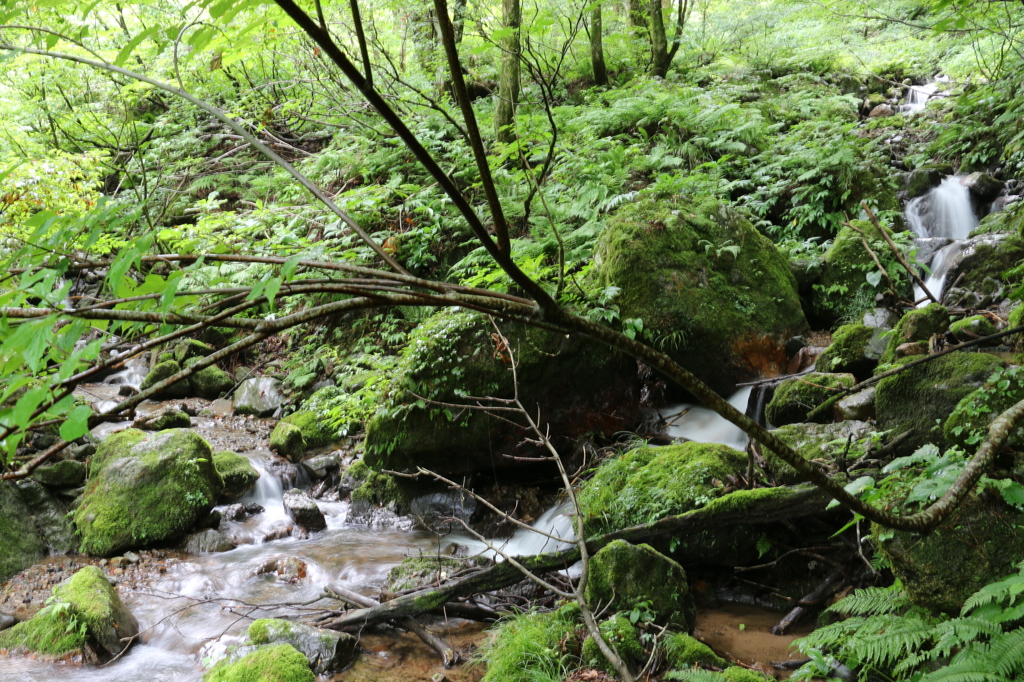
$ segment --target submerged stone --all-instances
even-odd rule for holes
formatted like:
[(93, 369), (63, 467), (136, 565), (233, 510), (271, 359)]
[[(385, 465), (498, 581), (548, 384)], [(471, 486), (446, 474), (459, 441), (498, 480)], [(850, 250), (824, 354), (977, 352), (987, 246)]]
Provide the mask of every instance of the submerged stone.
[(219, 531), (211, 528), (201, 531), (188, 536), (183, 544), (184, 552), (191, 554), (198, 554), (215, 553), (229, 551), (237, 547), (236, 543)]
[(174, 429), (148, 434), (132, 428), (109, 436), (100, 446), (92, 461), (92, 470), (82, 503), (75, 512), (75, 521), (82, 537), (81, 552), (107, 557), (128, 548), (146, 547), (181, 536), (209, 513), (223, 489), (223, 483), (214, 465), (210, 446), (199, 436), (190, 430)]

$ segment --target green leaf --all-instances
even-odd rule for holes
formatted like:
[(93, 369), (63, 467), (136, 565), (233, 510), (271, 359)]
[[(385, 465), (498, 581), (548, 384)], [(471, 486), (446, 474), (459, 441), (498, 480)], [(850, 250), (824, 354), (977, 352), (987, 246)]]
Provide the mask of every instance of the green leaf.
[(72, 441), (84, 435), (88, 430), (88, 421), (92, 413), (91, 407), (81, 405), (76, 407), (68, 414), (67, 418), (60, 427), (60, 435), (63, 440), (68, 441)]
[(301, 254), (297, 254), (287, 260), (282, 266), (281, 271), (282, 277), (284, 281), (291, 281), (297, 268), (299, 261), (303, 259)]
[(146, 30), (132, 38), (120, 51), (114, 61), (114, 66), (123, 66), (134, 49), (148, 37), (161, 30), (161, 26), (156, 26)]

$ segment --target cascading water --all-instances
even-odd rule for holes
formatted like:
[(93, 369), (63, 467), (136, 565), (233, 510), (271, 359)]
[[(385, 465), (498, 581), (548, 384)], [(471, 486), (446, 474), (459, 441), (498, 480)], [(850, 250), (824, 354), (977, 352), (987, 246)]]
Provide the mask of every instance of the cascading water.
[[(744, 432), (709, 408), (689, 403), (681, 403), (665, 407), (661, 412), (667, 420), (668, 424), (665, 432), (668, 436), (701, 442), (720, 443), (741, 450), (745, 449), (749, 438)], [(735, 392), (728, 400), (731, 405), (742, 412), (746, 411), (752, 391), (752, 387), (745, 387)]]
[[(962, 240), (966, 239), (979, 222), (972, 208), (969, 190), (963, 185), (959, 176), (949, 176), (926, 194), (909, 202), (905, 212), (909, 228), (918, 238), (944, 238), (953, 240), (934, 255), (929, 266), (931, 273), (925, 283), (928, 290), (936, 299), (941, 301), (946, 276), (960, 250)], [(915, 286), (914, 294), (920, 308), (931, 302), (920, 286)]]
[(899, 112), (908, 113), (915, 113), (923, 110), (927, 102), (934, 94), (938, 88), (938, 83), (929, 83), (921, 86), (911, 86), (907, 93), (905, 103), (897, 108)]

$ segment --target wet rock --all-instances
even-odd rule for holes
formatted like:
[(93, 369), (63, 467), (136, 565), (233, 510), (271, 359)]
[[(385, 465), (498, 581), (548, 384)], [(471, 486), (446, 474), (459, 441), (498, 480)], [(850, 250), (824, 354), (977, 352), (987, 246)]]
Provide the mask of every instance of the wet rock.
[(131, 429), (112, 435), (102, 443), (92, 461), (91, 474), (81, 506), (75, 511), (75, 521), (82, 538), (82, 552), (108, 557), (124, 549), (147, 546), (181, 536), (208, 515), (223, 488), (223, 483), (213, 464), (210, 446), (194, 432), (182, 429), (173, 429), (150, 434)]
[(215, 365), (211, 365), (198, 371), (188, 378), (193, 394), (208, 400), (218, 399), (234, 387), (235, 382), (230, 375)]
[(1013, 194), (1015, 195), (1009, 195), (997, 197), (993, 202), (990, 208), (991, 213), (996, 213), (1005, 210), (1010, 205), (1020, 200), (1020, 195)]
[(85, 480), (87, 469), (85, 464), (74, 459), (60, 461), (48, 466), (40, 467), (33, 472), (31, 478), (36, 481), (48, 487), (59, 488), (68, 488), (80, 486)]
[(263, 377), (244, 380), (239, 386), (234, 395), (234, 409), (237, 414), (245, 414), (260, 417), (270, 417), (282, 404), (281, 383), (278, 379)]
[(223, 479), (224, 487), (221, 497), (229, 501), (236, 500), (241, 497), (254, 486), (260, 475), (247, 458), (230, 451), (221, 451), (213, 453), (213, 462), (216, 469)]
[[(864, 454), (869, 443), (868, 438), (875, 431), (870, 425), (862, 421), (845, 421), (837, 423), (821, 424), (808, 423), (787, 425), (773, 430), (773, 434), (788, 445), (807, 461), (818, 461), (826, 465), (831, 464), (836, 458), (845, 455), (850, 464)], [(766, 450), (765, 458), (768, 471), (778, 484), (792, 484), (801, 480), (800, 475), (787, 463)], [(847, 442), (851, 443), (850, 448), (846, 450)]]
[(286, 513), (296, 523), (311, 531), (322, 530), (326, 528), (326, 522), (323, 514), (313, 499), (308, 494), (298, 489), (294, 488), (284, 493), (283, 502)]
[(119, 396), (127, 397), (132, 396), (139, 393), (139, 389), (129, 384), (122, 384), (118, 391)]
[(888, 338), (888, 345), (880, 360), (880, 364), (890, 364), (896, 357), (896, 351), (898, 347), (908, 342), (915, 342), (922, 341), (926, 343), (936, 334), (943, 334), (948, 330), (949, 318), (948, 310), (939, 304), (933, 303), (923, 308), (910, 311), (905, 314)]
[(870, 377), (887, 347), (886, 330), (861, 324), (850, 324), (839, 327), (833, 334), (832, 343), (817, 360), (815, 367), (820, 372), (852, 373), (858, 382)]
[(247, 649), (245, 655), (240, 658), (230, 657), (220, 662), (203, 676), (203, 682), (243, 682), (250, 681), (315, 682), (315, 676), (310, 668), (308, 659), (293, 647), (287, 644), (282, 644), (275, 646), (268, 646), (251, 651)]
[[(995, 334), (997, 330), (995, 326), (988, 318), (982, 315), (976, 315), (952, 322), (948, 331), (959, 341), (963, 342)], [(999, 343), (998, 339), (991, 343)]]
[(210, 345), (194, 339), (186, 339), (178, 342), (174, 349), (174, 360), (180, 365), (184, 366), (189, 359), (200, 357), (205, 357), (213, 353), (215, 349)]
[[(958, 351), (931, 360), (879, 381), (876, 390), (876, 407), (877, 421), (881, 430), (893, 430), (896, 435), (913, 428), (913, 433), (900, 447), (900, 454), (909, 454), (925, 443), (931, 442), (943, 449), (948, 446), (939, 426), (953, 411), (959, 401), (978, 388), (1004, 363), (994, 355)], [(896, 360), (901, 365), (909, 360)]]
[(984, 199), (990, 199), (996, 197), (1003, 188), (1003, 183), (986, 173), (980, 172), (973, 172), (960, 181), (972, 194)]
[(593, 555), (590, 566), (590, 579), (586, 588), (586, 598), (590, 604), (607, 604), (610, 611), (628, 611), (641, 601), (648, 600), (659, 624), (673, 624), (688, 632), (693, 631), (695, 608), (685, 571), (678, 563), (661, 554), (648, 545), (632, 545), (622, 540), (616, 540)]
[(341, 457), (340, 453), (330, 453), (304, 460), (302, 463), (316, 479), (324, 479), (329, 475), (338, 471), (341, 465)]
[(0, 582), (5, 581), (20, 571), (38, 562), (45, 555), (47, 547), (44, 540), (37, 530), (31, 518), (31, 513), (12, 481), (0, 481), (0, 549)]
[(868, 115), (871, 118), (889, 117), (894, 115), (895, 113), (892, 107), (888, 103), (883, 103), (873, 107)]
[(131, 564), (136, 564), (140, 563), (141, 559), (139, 555), (133, 552), (129, 551), (124, 553), (124, 558)]
[(886, 308), (875, 308), (865, 313), (861, 322), (866, 326), (886, 330), (894, 328), (898, 323), (900, 318), (896, 313)]
[(256, 378), (255, 372), (251, 369), (246, 367), (239, 367), (235, 369), (234, 378), (236, 382), (240, 383), (252, 378)]
[[(284, 417), (280, 423), (292, 425), (298, 428), (302, 435), (306, 449), (323, 446), (339, 439), (337, 430), (330, 427), (328, 421), (312, 410), (303, 410)], [(331, 390), (338, 391), (331, 385)]]
[(240, 504), (233, 504), (223, 508), (221, 511), (223, 519), (227, 521), (240, 521), (254, 515), (265, 511), (263, 507), (256, 503), (249, 503), (244, 505)]
[(835, 410), (837, 419), (841, 421), (863, 421), (875, 418), (875, 396), (876, 388), (872, 386), (842, 399), (836, 405)]
[(308, 574), (308, 565), (304, 562), (296, 557), (283, 557), (285, 558), (273, 559), (268, 560), (256, 569), (255, 575), (265, 575), (272, 574), (282, 581), (293, 584), (306, 578)]
[(19, 621), (15, 616), (8, 614), (4, 613), (0, 613), (0, 631), (2, 631), (10, 628), (17, 624)]
[(351, 634), (319, 629), (305, 625), (277, 619), (259, 619), (250, 624), (248, 631), (250, 642), (255, 645), (289, 644), (305, 656), (315, 674), (322, 675), (343, 669), (353, 662), (358, 655), (358, 639)]
[(23, 480), (15, 482), (19, 493), (30, 511), (35, 525), (45, 542), (49, 553), (59, 555), (73, 552), (77, 545), (74, 529), (67, 515), (68, 505), (52, 494), (43, 486), (34, 480)]
[(299, 462), (305, 453), (307, 445), (301, 430), (293, 424), (281, 420), (275, 427), (270, 437), (270, 449), (279, 455), (290, 459), (294, 462)]
[(1005, 286), (1004, 272), (1024, 261), (1024, 237), (1015, 232), (993, 232), (977, 234), (963, 242), (951, 265), (945, 280), (951, 284), (958, 281), (957, 290), (950, 290), (944, 297), (944, 301), (951, 305), (965, 306), (977, 309), (997, 305), (1008, 296)]
[(942, 177), (938, 170), (933, 168), (919, 168), (908, 174), (907, 179), (906, 190), (908, 199), (912, 199), (922, 196), (941, 183)]
[(450, 532), (463, 526), (455, 519), (461, 519), (468, 523), (476, 510), (477, 506), (476, 500), (470, 496), (458, 491), (445, 490), (415, 497), (410, 503), (409, 510), (411, 515), (420, 519), (430, 529), (441, 532)]
[(286, 538), (291, 537), (295, 526), (291, 523), (283, 520), (272, 524), (265, 530), (265, 534), (260, 541), (264, 543)]
[(207, 529), (205, 530), (188, 536), (183, 546), (185, 552), (191, 554), (202, 554), (228, 551), (236, 548), (238, 546), (221, 532), (213, 529)]
[[(182, 368), (178, 363), (173, 360), (159, 363), (148, 373), (140, 386), (141, 391), (147, 390), (158, 383), (180, 372)], [(188, 396), (190, 389), (188, 380), (181, 380), (158, 392), (154, 397), (161, 399), (183, 398)]]
[[(776, 390), (772, 399), (765, 408), (765, 417), (771, 425), (780, 426), (805, 421), (811, 411), (836, 393), (838, 388), (849, 388), (857, 382), (852, 374), (830, 374), (815, 372), (801, 377), (796, 377), (783, 381)], [(824, 415), (822, 421), (830, 421), (830, 415)]]
[(176, 428), (189, 428), (192, 426), (191, 419), (184, 411), (176, 409), (167, 409), (157, 415), (149, 415), (138, 418), (133, 422), (132, 427), (137, 429), (149, 431), (159, 431)]

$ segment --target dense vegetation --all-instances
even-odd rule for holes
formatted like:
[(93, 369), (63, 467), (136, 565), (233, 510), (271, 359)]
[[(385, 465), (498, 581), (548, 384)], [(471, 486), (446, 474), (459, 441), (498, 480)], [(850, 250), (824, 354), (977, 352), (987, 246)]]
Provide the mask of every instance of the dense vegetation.
[[(423, 467), (492, 484), (554, 482), (549, 465), (529, 469), (504, 457), (524, 444), (521, 432), (458, 406), (486, 395), (542, 407), (552, 441), (573, 464), (593, 466), (578, 490), (583, 524), (593, 536), (696, 511), (725, 500), (736, 489), (811, 480), (858, 513), (827, 522), (856, 544), (857, 591), (823, 612), (822, 627), (802, 641), (806, 678), (848, 665), (857, 675), (903, 680), (1010, 680), (1023, 673), (1020, 556), (998, 556), (1000, 523), (1014, 528), (1024, 509), (1021, 434), (1011, 420), (1005, 444), (988, 427), (1024, 399), (1016, 334), (1002, 356), (956, 352), (916, 368), (910, 358), (1022, 324), (1024, 209), (1012, 200), (1024, 182), (1024, 3), (945, 0), (599, 2), (534, 0), (340, 3), (140, 0), (121, 3), (0, 3), (0, 494), (64, 448), (88, 446), (88, 429), (149, 397), (219, 397), (234, 389), (238, 366), (281, 378), (286, 396), (270, 446), (295, 460), (342, 437), (357, 436), (353, 505), (407, 509), (419, 489), (385, 471)], [(153, 474), (111, 483), (101, 477), (151, 440), (136, 430), (99, 448), (74, 517), (79, 552), (103, 555), (179, 536), (209, 512), (228, 480), (227, 454), (192, 456), (166, 485), (189, 502), (124, 527), (125, 507), (171, 495), (163, 488), (136, 492)], [(763, 460), (720, 445), (649, 449), (640, 410), (706, 384), (724, 396), (747, 380), (783, 373), (811, 329), (833, 339), (813, 374), (782, 384), (765, 411), (773, 429)], [(915, 312), (913, 270), (929, 273), (904, 216), (906, 205), (955, 172), (999, 185), (976, 207), (987, 216), (972, 236), (990, 234), (941, 301)], [(563, 679), (584, 666), (619, 674), (572, 603), (504, 620), (485, 648), (489, 679)], [(631, 672), (660, 670), (665, 679), (746, 681), (750, 676), (688, 637), (693, 615), (658, 613), (655, 594), (619, 606), (599, 627)], [(794, 536), (755, 526), (640, 545), (674, 570), (750, 564), (769, 552), (781, 562)], [(147, 350), (150, 370), (140, 394), (102, 410), (73, 392), (76, 386)], [(964, 527), (976, 532), (986, 566), (959, 583), (933, 569), (948, 542)], [(875, 376), (871, 415), (833, 417), (830, 395)], [(865, 312), (886, 308), (896, 316), (883, 335), (865, 322)], [(907, 105), (929, 84), (939, 90), (920, 111)], [(115, 490), (119, 501), (108, 519), (97, 490)], [(23, 520), (3, 517), (0, 535), (19, 536)], [(21, 567), (0, 556), (3, 580)], [(57, 603), (47, 613), (74, 621)]]

